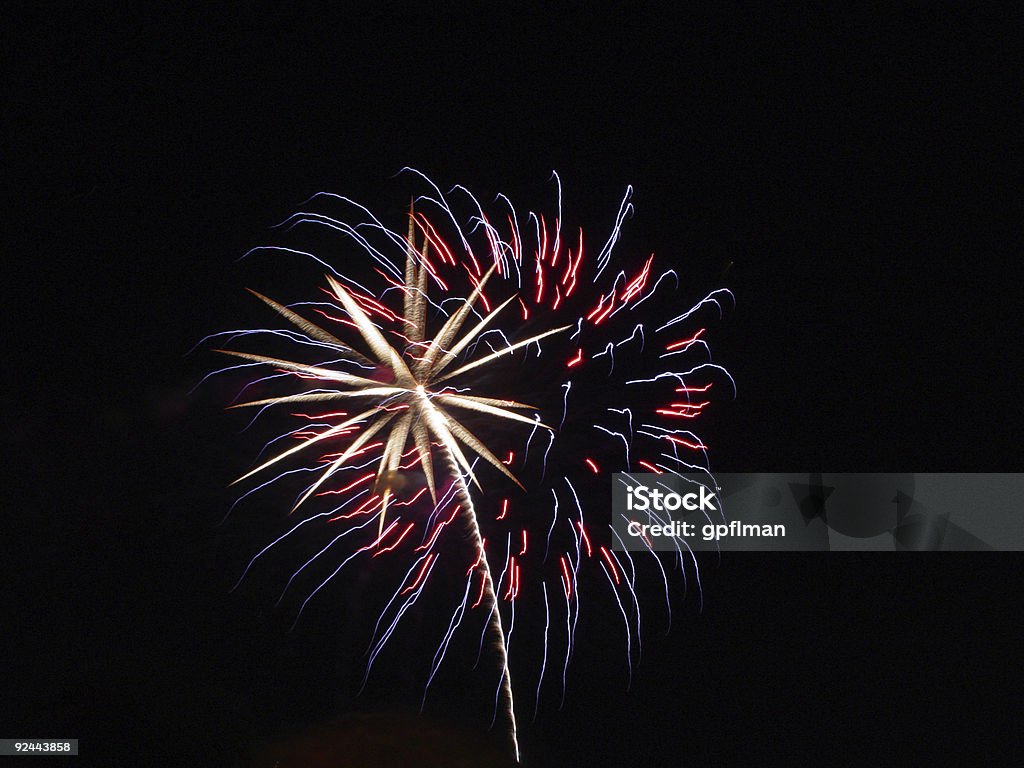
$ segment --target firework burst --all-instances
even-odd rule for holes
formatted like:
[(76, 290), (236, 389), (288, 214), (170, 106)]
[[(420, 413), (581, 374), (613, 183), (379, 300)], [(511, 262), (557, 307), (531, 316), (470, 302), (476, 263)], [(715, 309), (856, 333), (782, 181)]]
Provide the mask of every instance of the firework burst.
[[(691, 427), (710, 404), (714, 384), (733, 384), (725, 369), (711, 362), (705, 329), (693, 325), (706, 307), (721, 309), (728, 290), (714, 291), (682, 313), (674, 300), (680, 280), (675, 270), (655, 271), (653, 254), (628, 273), (611, 269), (613, 251), (630, 208), (628, 189), (609, 237), (593, 257), (581, 232), (563, 234), (560, 208), (553, 222), (533, 212), (522, 218), (501, 194), (493, 220), (462, 186), (446, 194), (413, 170), (431, 191), (410, 205), (404, 236), (390, 230), (366, 209), (343, 197), (321, 193), (309, 201), (355, 211), (355, 224), (333, 213), (303, 211), (286, 220), (286, 227), (322, 226), (348, 237), (372, 261), (380, 290), (372, 291), (311, 254), (277, 246), (256, 249), (303, 254), (328, 267), (324, 300), (288, 306), (252, 291), (291, 325), (287, 330), (264, 329), (229, 333), (232, 340), (266, 334), (282, 337), (297, 350), (287, 359), (231, 349), (216, 350), (271, 372), (252, 383), (283, 387), (279, 394), (235, 404), (234, 408), (300, 409), (301, 426), (270, 442), (292, 441), (235, 482), (274, 474), (260, 488), (300, 471), (314, 473), (292, 508), (300, 520), (254, 557), (245, 572), (272, 547), (315, 521), (328, 527), (332, 541), (291, 576), (288, 587), (316, 560), (333, 557), (340, 564), (309, 593), (298, 612), (351, 561), (387, 555), (402, 560), (397, 586), (374, 629), (367, 672), (408, 609), (423, 595), (442, 555), (457, 562), (465, 588), (450, 593), (458, 603), (438, 645), (427, 684), (433, 680), (457, 629), (476, 613), (497, 649), (501, 668), (495, 703), (502, 703), (514, 752), (519, 755), (509, 649), (517, 605), (529, 596), (544, 609), (543, 656), (534, 696), (537, 702), (549, 666), (549, 641), (560, 636), (562, 697), (580, 610), (580, 573), (588, 565), (602, 574), (623, 617), (630, 668), (639, 651), (640, 605), (636, 591), (637, 568), (628, 552), (615, 551), (609, 508), (612, 471), (677, 472), (707, 467), (707, 448)], [(668, 576), (652, 551), (663, 582), (668, 607)], [(457, 519), (463, 534), (445, 545)], [(336, 542), (354, 542), (339, 559)], [(328, 511), (311, 511), (315, 503), (330, 505)], [(299, 469), (279, 470), (305, 458)]]

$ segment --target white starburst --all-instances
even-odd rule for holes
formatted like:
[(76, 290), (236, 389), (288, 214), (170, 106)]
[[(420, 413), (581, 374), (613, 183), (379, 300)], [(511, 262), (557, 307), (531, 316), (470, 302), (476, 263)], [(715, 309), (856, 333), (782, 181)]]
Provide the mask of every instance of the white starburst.
[(327, 279), (334, 297), (339, 301), (366, 347), (366, 354), (341, 341), (337, 337), (262, 294), (251, 291), (307, 335), (350, 358), (387, 369), (392, 380), (386, 383), (343, 371), (260, 355), (223, 349), (218, 352), (310, 376), (343, 390), (288, 395), (238, 404), (232, 407), (268, 406), (288, 403), (352, 399), (371, 401), (373, 406), (269, 459), (236, 480), (241, 481), (314, 444), (341, 435), (356, 425), (365, 425), (357, 437), (332, 461), (295, 504), (294, 511), (346, 465), (373, 436), (385, 432), (384, 448), (376, 474), (375, 491), (383, 491), (378, 530), (382, 529), (391, 493), (389, 478), (397, 471), (407, 443), (411, 438), (421, 462), (432, 498), (437, 499), (431, 445), (437, 443), (479, 489), (481, 484), (461, 446), (465, 446), (514, 482), (520, 483), (505, 465), (451, 411), (466, 410), (535, 427), (550, 428), (518, 412), (533, 406), (509, 400), (454, 392), (448, 382), (554, 334), (568, 330), (571, 326), (554, 328), (473, 359), (450, 371), (450, 366), (516, 296), (512, 296), (482, 317), (478, 323), (460, 336), (460, 332), (498, 264), (493, 265), (458, 309), (451, 314), (432, 338), (427, 336), (427, 242), (420, 255), (415, 251), (413, 222), (410, 214), (402, 322), (407, 343), (401, 351), (389, 342), (346, 287), (329, 275)]

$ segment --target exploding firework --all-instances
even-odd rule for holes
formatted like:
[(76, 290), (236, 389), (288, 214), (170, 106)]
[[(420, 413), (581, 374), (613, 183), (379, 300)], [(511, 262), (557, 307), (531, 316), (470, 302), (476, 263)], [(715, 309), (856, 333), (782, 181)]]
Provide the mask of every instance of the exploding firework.
[[(628, 189), (607, 239), (595, 250), (581, 231), (563, 228), (559, 184), (557, 215), (519, 214), (502, 194), (489, 214), (463, 186), (445, 193), (416, 171), (411, 171), (429, 191), (413, 200), (400, 234), (348, 198), (320, 192), (284, 226), (319, 226), (337, 233), (372, 265), (376, 290), (335, 269), (318, 256), (282, 246), (256, 248), (311, 257), (329, 270), (320, 300), (286, 306), (253, 290), (289, 327), (229, 332), (230, 341), (276, 336), (294, 349), (286, 358), (246, 350), (217, 350), (245, 361), (228, 369), (258, 367), (268, 372), (248, 385), (274, 389), (274, 395), (235, 403), (234, 408), (293, 411), (300, 424), (267, 444), (275, 448), (235, 483), (264, 479), (260, 489), (301, 472), (313, 478), (301, 488), (291, 509), (295, 523), (254, 557), (244, 572), (281, 541), (320, 525), (330, 542), (291, 575), (286, 590), (316, 561), (332, 563), (328, 577), (309, 589), (298, 613), (350, 563), (385, 556), (396, 561), (394, 593), (382, 610), (372, 637), (367, 673), (410, 607), (428, 592), (442, 555), (460, 575), (459, 587), (442, 591), (455, 606), (434, 657), (426, 687), (433, 680), (457, 629), (476, 620), (497, 649), (500, 665), (495, 714), (503, 710), (516, 758), (519, 754), (510, 653), (517, 604), (543, 605), (543, 655), (534, 693), (536, 703), (550, 666), (558, 669), (563, 695), (581, 607), (581, 571), (600, 573), (623, 618), (630, 669), (639, 649), (641, 618), (636, 566), (629, 552), (616, 550), (610, 510), (611, 472), (674, 473), (708, 467), (708, 448), (692, 429), (723, 383), (732, 394), (732, 379), (711, 358), (705, 330), (696, 323), (707, 307), (719, 310), (731, 294), (720, 288), (680, 313), (678, 271), (656, 269), (654, 254), (625, 270), (613, 267), (613, 251), (631, 207)], [(652, 550), (669, 608), (668, 575)]]

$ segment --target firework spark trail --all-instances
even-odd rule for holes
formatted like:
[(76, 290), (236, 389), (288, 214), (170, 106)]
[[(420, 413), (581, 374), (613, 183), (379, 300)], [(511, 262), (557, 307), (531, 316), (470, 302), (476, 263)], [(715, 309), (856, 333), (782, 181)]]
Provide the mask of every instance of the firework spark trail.
[[(547, 586), (560, 582), (565, 602), (561, 705), (565, 706), (568, 669), (580, 627), (584, 570), (601, 570), (625, 624), (629, 680), (642, 651), (638, 566), (627, 550), (623, 561), (611, 547), (624, 545), (593, 498), (615, 471), (709, 472), (708, 447), (689, 427), (711, 407), (713, 379), (734, 380), (711, 356), (707, 327), (680, 329), (733, 298), (725, 288), (713, 291), (682, 313), (667, 291), (680, 289), (680, 276), (673, 268), (656, 272), (652, 253), (634, 267), (608, 270), (624, 221), (633, 211), (628, 187), (603, 246), (593, 257), (582, 232), (563, 226), (561, 181), (555, 173), (557, 211), (553, 220), (531, 211), (522, 218), (504, 194), (496, 197), (506, 209), (493, 216), (464, 186), (444, 192), (418, 170), (402, 169), (423, 181), (431, 192), (411, 198), (406, 235), (394, 233), (365, 207), (341, 195), (319, 192), (277, 226), (281, 233), (312, 227), (338, 234), (363, 252), (384, 287), (377, 292), (304, 249), (264, 245), (246, 252), (304, 256), (328, 270), (321, 300), (281, 304), (253, 290), (252, 294), (291, 325), (288, 329), (235, 330), (212, 335), (226, 345), (251, 340), (291, 345), (315, 358), (311, 363), (228, 349), (217, 350), (242, 360), (209, 376), (267, 365), (272, 371), (247, 383), (229, 407), (254, 409), (249, 425), (287, 404), (304, 423), (264, 443), (253, 467), (235, 483), (274, 468), (276, 475), (239, 496), (232, 508), (256, 491), (297, 476), (306, 478), (291, 511), (338, 494), (345, 500), (330, 511), (307, 516), (251, 557), (238, 583), (272, 548), (318, 521), (337, 527), (287, 580), (281, 598), (331, 556), (343, 538), (354, 547), (302, 600), (297, 616), (357, 556), (403, 558), (403, 577), (373, 626), (364, 681), (403, 618), (425, 592), (445, 548), (445, 567), (466, 568), (457, 602), (431, 662), (423, 702), (455, 634), (478, 606), (484, 615), (477, 661), (489, 636), (502, 667), (494, 703), (509, 722), (509, 739), (518, 760), (519, 748), (510, 660), (511, 635), (526, 573), (535, 604), (544, 604), (543, 656), (534, 697), (536, 717), (558, 611)], [(486, 544), (504, 539), (508, 551), (496, 582)], [(673, 543), (686, 588), (688, 555), (701, 588), (696, 558), (683, 541)], [(444, 544), (456, 516), (467, 536), (454, 558)], [(668, 575), (649, 542), (643, 542), (659, 571), (671, 626)], [(512, 427), (524, 429), (525, 445), (490, 445)], [(238, 402), (252, 388), (280, 389), (288, 381), (299, 389)], [(312, 209), (313, 201), (355, 211), (358, 219)], [(505, 486), (473, 500), (471, 486), (483, 491), (483, 480)], [(320, 451), (311, 464), (283, 470), (283, 464)], [(478, 392), (488, 383), (500, 386), (496, 396)], [(533, 447), (537, 431), (547, 432), (547, 442)], [(532, 406), (511, 399), (519, 391)]]
[(487, 626), (491, 630), (499, 654), (502, 671), (500, 689), (506, 703), (510, 726), (510, 735), (517, 762), (520, 757), (512, 687), (505, 636), (491, 570), (468, 486), (453, 454), (446, 453), (445, 458), (454, 481), (461, 507), (466, 528), (470, 534), (470, 539), (479, 555), (477, 567), (481, 569), (484, 587), (484, 599), (490, 606)]
[(421, 713), (425, 706), (428, 691), (439, 669), (444, 658), (451, 640), (460, 625), (465, 614), (468, 600), (473, 581), (472, 570), (466, 580), (466, 586), (462, 600), (453, 613), (452, 618), (432, 661), (431, 672), (425, 685), (420, 709)]
[(543, 655), (540, 672), (539, 672), (535, 698), (534, 721), (536, 719), (540, 706), (540, 694), (545, 672), (547, 667), (548, 651), (548, 637), (551, 616), (546, 582), (542, 581), (542, 587), (545, 610), (545, 616), (544, 637), (542, 645)]

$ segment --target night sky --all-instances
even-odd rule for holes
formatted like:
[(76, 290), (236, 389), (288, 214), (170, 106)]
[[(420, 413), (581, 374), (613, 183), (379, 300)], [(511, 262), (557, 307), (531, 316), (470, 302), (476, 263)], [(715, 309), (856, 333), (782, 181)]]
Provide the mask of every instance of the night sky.
[[(597, 18), (590, 9), (450, 15), (380, 3), (352, 14), (48, 11), (3, 23), (4, 395), (1, 424), (7, 466), (0, 553), (4, 572), (1, 737), (78, 737), (84, 765), (505, 765), (502, 727), (489, 731), (491, 677), (454, 658), (419, 716), (424, 654), (451, 609), (416, 616), (419, 626), (382, 659), (362, 696), (363, 650), (376, 613), (351, 602), (358, 581), (289, 633), (293, 613), (273, 607), (285, 568), (229, 594), (247, 559), (278, 533), (290, 499), (268, 499), (219, 526), (234, 493), (226, 485), (247, 467), (259, 445), (223, 407), (235, 393), (215, 384), (190, 390), (222, 360), (194, 344), (211, 332), (270, 323), (267, 312), (243, 290), (257, 282), (293, 296), (317, 286), (287, 262), (236, 262), (315, 191), (338, 192), (399, 217), (409, 189), (392, 176), (407, 164), (490, 199), (499, 191), (526, 207), (549, 208), (553, 168), (562, 176), (566, 217), (597, 237), (608, 231), (626, 185), (635, 190), (625, 243), (685, 271), (693, 297), (728, 286), (738, 303), (713, 330), (714, 354), (738, 382), (738, 397), (720, 402), (701, 427), (716, 470), (735, 472), (1007, 472), (1020, 470), (1020, 355), (1021, 73), (1011, 42), (1021, 19), (956, 15), (921, 3), (885, 18), (797, 13), (666, 14), (637, 7)], [(655, 615), (629, 692), (616, 606), (597, 604), (581, 632), (563, 710), (552, 691), (534, 723), (530, 682), (521, 701), (524, 766), (608, 765), (909, 764), (931, 753), (960, 761), (984, 751), (1002, 763), (1020, 734), (1020, 705), (999, 700), (1020, 685), (1021, 559), (1017, 554), (761, 553), (702, 560), (703, 602), (679, 591), (670, 634)]]

